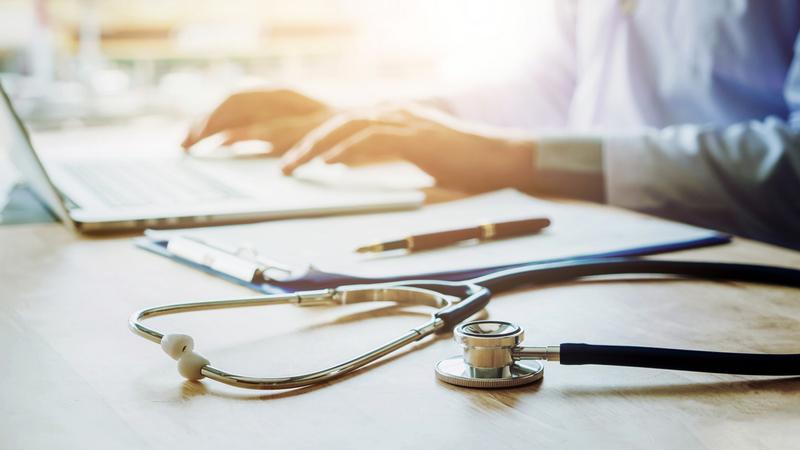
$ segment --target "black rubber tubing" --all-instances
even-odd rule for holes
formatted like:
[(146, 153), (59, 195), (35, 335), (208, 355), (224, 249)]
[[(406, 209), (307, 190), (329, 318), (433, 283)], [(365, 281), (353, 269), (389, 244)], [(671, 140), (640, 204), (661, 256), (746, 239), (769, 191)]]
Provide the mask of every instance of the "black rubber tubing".
[(492, 290), (495, 294), (529, 284), (549, 284), (577, 280), (581, 278), (592, 276), (633, 274), (648, 274), (669, 275), (698, 279), (739, 281), (793, 287), (800, 287), (800, 270), (789, 268), (748, 264), (659, 260), (631, 258), (600, 258), (525, 266), (504, 270), (479, 277), (463, 282), (481, 285)]
[(750, 375), (768, 375), (777, 376), (800, 375), (800, 354), (769, 354), (731, 353), (661, 348), (625, 346), (594, 345), (579, 343), (565, 343), (560, 345), (560, 363), (566, 365), (581, 365), (590, 364), (650, 368), (715, 373)]
[(450, 332), (457, 325), (471, 316), (479, 312), (487, 306), (491, 298), (491, 290), (475, 285), (475, 289), (471, 289), (468, 297), (457, 303), (455, 303), (435, 314), (436, 317), (444, 321), (444, 326), (436, 332), (439, 334)]
[(405, 281), (386, 284), (408, 287), (412, 287), (434, 291), (440, 294), (456, 297), (460, 300), (436, 312), (433, 316), (443, 321), (443, 326), (437, 330), (435, 334), (443, 334), (451, 332), (454, 327), (471, 316), (479, 312), (486, 307), (491, 299), (492, 292), (485, 287), (466, 282), (437, 280), (405, 280)]
[[(622, 274), (649, 274), (670, 275), (698, 279), (741, 281), (800, 288), (800, 270), (789, 268), (747, 264), (656, 260), (646, 260), (631, 258), (612, 258), (521, 267), (483, 276), (469, 281), (499, 292), (527, 284), (544, 284), (568, 281), (590, 276)], [(560, 346), (560, 364), (577, 365), (591, 364), (664, 369), (714, 373), (781, 376), (800, 375), (800, 354), (762, 354), (717, 352), (647, 347), (596, 345), (577, 343), (565, 343)]]

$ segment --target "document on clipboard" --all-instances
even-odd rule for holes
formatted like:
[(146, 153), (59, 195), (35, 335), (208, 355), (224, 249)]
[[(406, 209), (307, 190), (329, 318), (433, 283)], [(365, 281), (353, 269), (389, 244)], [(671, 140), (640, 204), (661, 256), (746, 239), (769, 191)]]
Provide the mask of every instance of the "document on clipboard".
[[(508, 189), (409, 211), (276, 221), (243, 225), (158, 231), (150, 230), (137, 242), (139, 246), (226, 278), (239, 281), (261, 290), (260, 286), (310, 267), (321, 273), (345, 274), (354, 278), (389, 278), (423, 274), (460, 273), (468, 274), (480, 269), (535, 262), (546, 262), (578, 258), (610, 256), (636, 256), (729, 242), (730, 236), (714, 231), (612, 208), (577, 202), (555, 202), (534, 198), (514, 190)], [(414, 234), (535, 216), (550, 218), (551, 225), (538, 234), (506, 239), (464, 243), (429, 251), (412, 252), (398, 251), (370, 254), (356, 253), (355, 249), (365, 244)]]

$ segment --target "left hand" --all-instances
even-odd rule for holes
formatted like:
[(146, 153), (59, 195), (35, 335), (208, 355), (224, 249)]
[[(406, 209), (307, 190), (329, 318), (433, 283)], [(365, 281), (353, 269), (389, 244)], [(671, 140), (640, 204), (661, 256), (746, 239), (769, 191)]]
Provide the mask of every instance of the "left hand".
[(327, 163), (343, 163), (349, 165), (357, 165), (392, 159), (404, 159), (416, 165), (434, 178), (439, 186), (472, 192), (486, 191), (505, 187), (528, 188), (533, 184), (535, 142), (498, 136), (489, 136), (474, 130), (468, 130), (437, 111), (413, 107), (374, 110), (366, 113), (348, 113), (337, 115), (309, 133), (284, 155), (283, 173), (290, 174), (298, 167), (319, 156)]
[(219, 133), (224, 135), (225, 139), (222, 145), (229, 145), (240, 141), (253, 140), (267, 141), (272, 144), (270, 155), (280, 155), (295, 144), (306, 134), (334, 115), (335, 111), (327, 104), (291, 89), (273, 89), (269, 90), (245, 91), (231, 95), (191, 129), (181, 145), (187, 152), (198, 142), (208, 137)]

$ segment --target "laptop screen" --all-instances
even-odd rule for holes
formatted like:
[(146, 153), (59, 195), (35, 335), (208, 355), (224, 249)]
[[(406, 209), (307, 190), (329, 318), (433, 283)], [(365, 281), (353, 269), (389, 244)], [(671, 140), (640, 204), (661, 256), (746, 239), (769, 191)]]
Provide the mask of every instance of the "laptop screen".
[(0, 83), (0, 136), (0, 148), (4, 148), (8, 151), (12, 161), (35, 193), (46, 205), (54, 215), (58, 216), (65, 225), (72, 227), (73, 223), (69, 216), (62, 199), (46, 174), (43, 166), (32, 146), (27, 132), (23, 124), (15, 112), (10, 99)]

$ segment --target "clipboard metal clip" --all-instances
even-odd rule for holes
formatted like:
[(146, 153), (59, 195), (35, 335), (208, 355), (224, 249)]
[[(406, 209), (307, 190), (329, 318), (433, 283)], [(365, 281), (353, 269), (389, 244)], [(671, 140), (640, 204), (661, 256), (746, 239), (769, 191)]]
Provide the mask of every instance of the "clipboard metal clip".
[(220, 243), (185, 235), (170, 237), (167, 241), (166, 247), (168, 252), (175, 256), (206, 267), (234, 278), (249, 283), (263, 284), (272, 281), (283, 281), (291, 278), (294, 272), (291, 267), (268, 259), (261, 256), (256, 249), (247, 246), (235, 247)]

